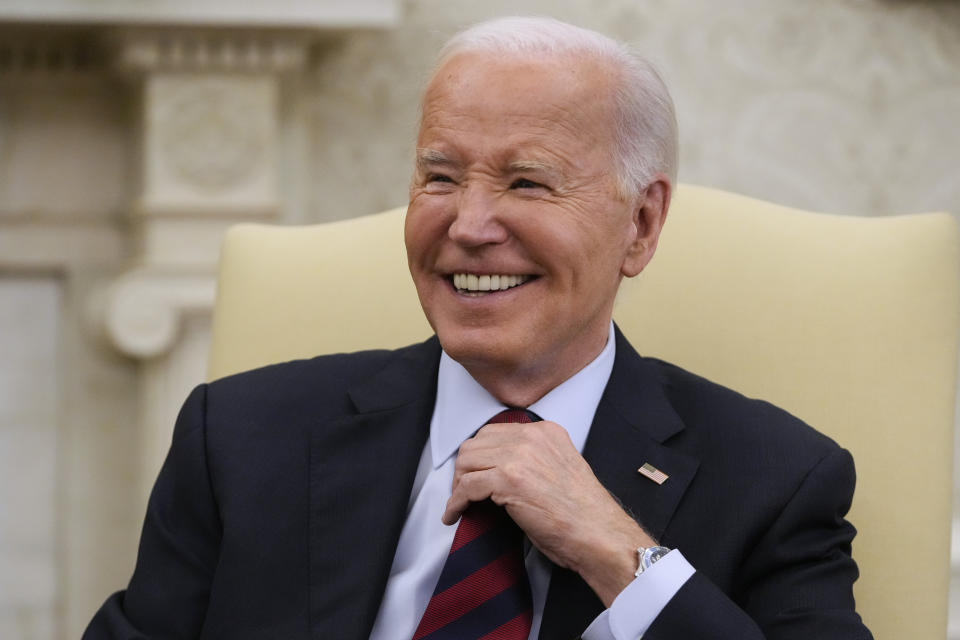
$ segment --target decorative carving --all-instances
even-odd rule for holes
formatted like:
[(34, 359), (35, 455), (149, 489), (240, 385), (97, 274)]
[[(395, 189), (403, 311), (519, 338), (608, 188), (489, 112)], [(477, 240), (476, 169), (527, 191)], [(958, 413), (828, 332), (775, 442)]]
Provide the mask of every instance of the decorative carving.
[(215, 278), (211, 275), (199, 275), (155, 273), (148, 270), (134, 270), (125, 274), (112, 284), (107, 292), (102, 314), (104, 330), (111, 343), (124, 354), (140, 359), (148, 359), (164, 354), (173, 347), (178, 337), (182, 314), (191, 311), (201, 311), (208, 312), (212, 309), (215, 295)]
[(161, 158), (181, 181), (201, 189), (218, 190), (243, 181), (260, 168), (264, 158), (265, 139), (269, 132), (264, 131), (263, 107), (255, 103), (248, 94), (237, 87), (211, 81), (187, 88), (170, 97), (157, 124), (160, 134)]
[(94, 71), (103, 67), (103, 59), (97, 46), (87, 38), (72, 34), (35, 32), (31, 29), (13, 29), (5, 26), (0, 37), (0, 75), (64, 74)]
[(116, 64), (121, 70), (136, 72), (182, 71), (217, 72), (226, 71), (284, 73), (301, 69), (307, 61), (309, 40), (293, 33), (281, 35), (256, 32), (162, 31), (158, 32), (127, 32), (121, 36)]
[(165, 0), (159, 1), (125, 0), (5, 0), (0, 5), (0, 20), (43, 22), (54, 24), (155, 24), (180, 26), (186, 24), (255, 26), (266, 25), (285, 28), (313, 28), (326, 26), (367, 27), (387, 26), (396, 22), (400, 15), (399, 0), (258, 0), (243, 2), (232, 0)]

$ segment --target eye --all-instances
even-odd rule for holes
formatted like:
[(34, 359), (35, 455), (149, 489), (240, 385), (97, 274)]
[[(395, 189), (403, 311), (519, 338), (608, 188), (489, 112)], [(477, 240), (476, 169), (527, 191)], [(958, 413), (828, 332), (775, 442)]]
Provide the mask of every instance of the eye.
[(525, 178), (520, 178), (513, 181), (510, 186), (511, 189), (529, 189), (544, 188), (544, 185), (537, 183)]
[(426, 193), (442, 194), (449, 193), (456, 184), (455, 180), (449, 175), (440, 173), (426, 173), (423, 178), (422, 186)]

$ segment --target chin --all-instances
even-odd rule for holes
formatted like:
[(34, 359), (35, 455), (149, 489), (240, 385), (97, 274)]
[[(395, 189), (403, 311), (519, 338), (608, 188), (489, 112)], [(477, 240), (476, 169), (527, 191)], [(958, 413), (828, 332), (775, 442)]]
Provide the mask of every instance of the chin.
[(517, 364), (518, 356), (521, 352), (521, 345), (515, 345), (504, 340), (503, 332), (490, 327), (471, 329), (438, 329), (437, 334), (444, 351), (452, 358), (472, 372), (475, 368), (504, 367), (511, 368)]

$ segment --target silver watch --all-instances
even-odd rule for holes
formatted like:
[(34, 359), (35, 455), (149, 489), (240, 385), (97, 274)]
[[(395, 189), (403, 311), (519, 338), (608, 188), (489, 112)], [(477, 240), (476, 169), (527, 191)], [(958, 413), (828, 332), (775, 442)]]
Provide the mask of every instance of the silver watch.
[(641, 547), (637, 548), (638, 560), (638, 568), (634, 575), (638, 577), (647, 569), (672, 550), (662, 546), (652, 546), (647, 548)]

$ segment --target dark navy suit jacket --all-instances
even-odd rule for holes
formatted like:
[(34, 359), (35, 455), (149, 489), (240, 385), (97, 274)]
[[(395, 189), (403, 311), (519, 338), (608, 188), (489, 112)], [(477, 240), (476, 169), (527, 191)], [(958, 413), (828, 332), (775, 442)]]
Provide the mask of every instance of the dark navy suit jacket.
[[(266, 367), (197, 387), (187, 400), (176, 423), (172, 446), (150, 499), (135, 571), (127, 589), (111, 596), (95, 616), (83, 638), (89, 640), (128, 638), (319, 639), (367, 639), (381, 602), (433, 409), (440, 347), (434, 338), (401, 350), (327, 356)], [(852, 458), (833, 442), (772, 405), (744, 397), (661, 361), (639, 357), (618, 330), (615, 364), (583, 452), (600, 480), (662, 545), (680, 549), (697, 571), (651, 626), (644, 639), (870, 639), (855, 610), (851, 587), (858, 574), (849, 549), (855, 530), (845, 519), (855, 482)], [(604, 606), (576, 573), (554, 568), (540, 636), (542, 640), (577, 638)], [(636, 472), (647, 461), (670, 477), (660, 486)]]

